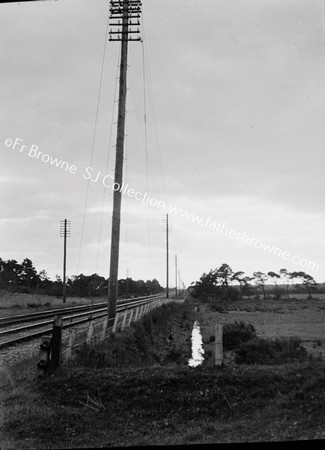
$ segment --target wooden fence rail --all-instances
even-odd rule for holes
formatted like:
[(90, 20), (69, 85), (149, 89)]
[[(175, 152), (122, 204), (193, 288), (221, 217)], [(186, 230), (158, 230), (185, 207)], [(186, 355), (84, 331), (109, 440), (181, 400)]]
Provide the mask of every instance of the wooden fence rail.
[[(90, 314), (88, 322), (78, 326), (69, 328), (63, 331), (61, 325), (61, 340), (58, 335), (59, 332), (57, 324), (62, 322), (56, 318), (55, 333), (53, 327), (53, 335), (50, 344), (50, 349), (48, 352), (48, 364), (42, 363), (37, 366), (44, 371), (58, 367), (58, 363), (68, 365), (71, 360), (80, 346), (86, 343), (89, 345), (104, 340), (109, 334), (117, 331), (121, 331), (126, 327), (130, 326), (132, 322), (136, 322), (149, 312), (167, 303), (176, 301), (181, 302), (185, 300), (179, 299), (168, 299), (164, 297), (159, 298), (151, 298), (146, 302), (137, 306), (127, 305), (124, 310), (117, 312), (115, 319), (108, 320), (107, 316), (98, 317), (94, 317)], [(44, 360), (44, 350), (41, 346), (40, 359)], [(52, 361), (53, 357), (55, 360), (55, 365)]]

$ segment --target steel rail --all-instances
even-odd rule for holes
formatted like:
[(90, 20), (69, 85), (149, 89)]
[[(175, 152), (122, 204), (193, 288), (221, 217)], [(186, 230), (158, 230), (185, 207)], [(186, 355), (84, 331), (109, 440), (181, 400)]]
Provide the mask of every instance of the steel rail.
[[(63, 321), (70, 321), (70, 322), (62, 324), (63, 329), (74, 327), (74, 326), (94, 320), (107, 315), (107, 307), (93, 311), (89, 311), (71, 316), (63, 317)], [(52, 327), (23, 336), (18, 337), (0, 343), (0, 349), (45, 335), (52, 332)], [(117, 313), (143, 305), (147, 303), (152, 299), (154, 300), (166, 295), (160, 294), (154, 296), (138, 298), (132, 301), (127, 301), (117, 306)], [(0, 336), (10, 334), (22, 332), (32, 328), (36, 328), (45, 326), (51, 323), (52, 325), (52, 320), (49, 321), (28, 325), (18, 328), (7, 330), (0, 332)], [(73, 318), (79, 318), (82, 316), (88, 316), (75, 321), (71, 322)]]
[[(63, 308), (51, 310), (47, 310), (39, 312), (30, 313), (22, 315), (11, 316), (3, 318), (0, 318), (0, 328), (5, 326), (12, 325), (16, 323), (21, 323), (30, 321), (38, 319), (42, 319), (48, 317), (53, 317), (59, 314), (66, 314), (74, 312), (86, 310), (90, 312), (101, 308), (107, 306), (107, 302), (101, 302), (88, 305), (77, 306), (73, 307)], [(117, 304), (125, 304), (130, 302), (137, 301), (143, 299), (148, 299), (158, 297), (164, 294), (155, 294), (155, 295), (143, 297), (138, 297), (131, 300), (129, 299), (120, 299)]]

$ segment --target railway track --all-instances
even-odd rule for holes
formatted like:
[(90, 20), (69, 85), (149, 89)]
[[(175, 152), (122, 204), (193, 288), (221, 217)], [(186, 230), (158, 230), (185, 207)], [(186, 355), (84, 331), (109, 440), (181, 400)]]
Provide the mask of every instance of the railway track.
[[(58, 315), (62, 316), (63, 323), (62, 327), (64, 329), (88, 322), (107, 315), (107, 303), (103, 302), (87, 306), (65, 308), (9, 317), (0, 319), (0, 328), (6, 328), (0, 331), (0, 349), (8, 347), (52, 333), (53, 318)], [(144, 297), (140, 297), (132, 300), (126, 299), (119, 301), (117, 307), (117, 313), (148, 303), (148, 301), (164, 296), (164, 293), (152, 296)], [(25, 325), (11, 327), (18, 324), (24, 324)]]

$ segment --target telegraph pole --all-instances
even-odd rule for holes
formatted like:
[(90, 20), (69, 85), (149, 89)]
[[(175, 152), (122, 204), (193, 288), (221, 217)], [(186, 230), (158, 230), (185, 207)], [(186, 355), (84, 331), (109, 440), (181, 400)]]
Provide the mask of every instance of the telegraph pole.
[[(113, 199), (113, 208), (111, 236), (110, 270), (108, 292), (108, 318), (113, 319), (116, 314), (116, 307), (118, 292), (118, 273), (119, 253), (121, 210), (123, 171), (124, 147), (126, 106), (127, 78), (128, 41), (133, 40), (142, 40), (139, 36), (139, 27), (136, 31), (134, 27), (140, 25), (141, 4), (141, 0), (111, 0), (110, 5), (110, 25), (117, 28), (110, 30), (110, 41), (121, 41), (121, 56), (119, 86), (118, 117), (116, 147), (115, 172), (114, 186), (119, 188), (114, 190)], [(131, 37), (134, 32), (136, 37)]]
[(60, 236), (64, 238), (64, 243), (63, 264), (63, 293), (62, 295), (64, 304), (66, 301), (66, 257), (67, 237), (69, 237), (71, 232), (71, 223), (69, 220), (65, 219), (60, 222)]
[(178, 282), (177, 284), (178, 279), (177, 274), (178, 274), (177, 269), (177, 255), (175, 255), (175, 295), (177, 300), (178, 296), (178, 292), (177, 288)]
[(169, 296), (169, 225), (168, 214), (166, 214), (166, 297), (168, 300)]

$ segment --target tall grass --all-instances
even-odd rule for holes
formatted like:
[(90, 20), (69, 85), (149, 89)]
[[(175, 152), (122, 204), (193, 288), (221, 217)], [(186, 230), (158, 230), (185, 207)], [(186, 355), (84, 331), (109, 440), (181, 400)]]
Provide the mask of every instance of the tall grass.
[[(44, 308), (68, 306), (83, 305), (92, 304), (92, 298), (84, 298), (74, 297), (68, 298), (64, 304), (62, 298), (58, 298), (54, 296), (42, 295), (35, 294), (15, 293), (7, 292), (9, 291), (0, 290), (0, 309), (13, 309)], [(98, 303), (106, 300), (101, 298), (97, 298), (93, 300), (93, 303)]]

